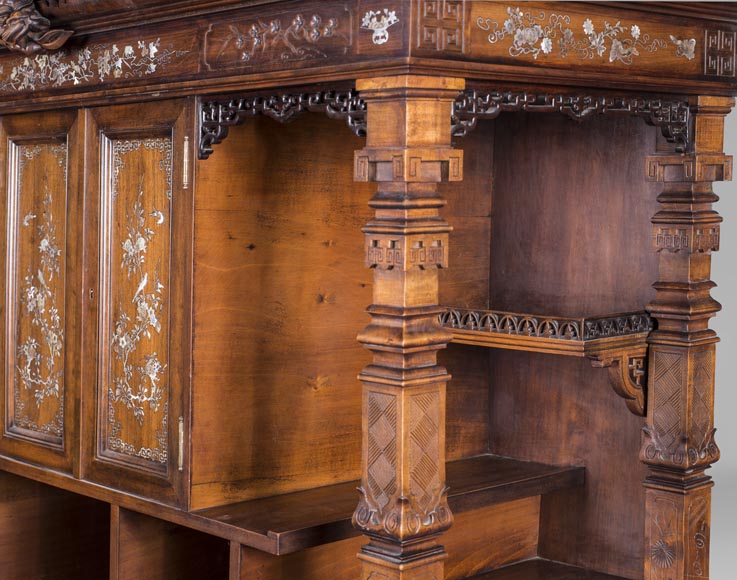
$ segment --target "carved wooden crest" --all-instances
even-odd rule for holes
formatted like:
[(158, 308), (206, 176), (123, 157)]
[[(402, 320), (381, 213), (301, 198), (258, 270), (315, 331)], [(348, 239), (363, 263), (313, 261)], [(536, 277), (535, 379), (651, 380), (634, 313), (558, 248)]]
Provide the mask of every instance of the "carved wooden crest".
[(60, 48), (74, 32), (61, 29), (52, 29), (50, 21), (39, 13), (36, 8), (33, 0), (0, 0), (0, 46), (27, 54), (33, 54), (46, 50), (54, 50)]

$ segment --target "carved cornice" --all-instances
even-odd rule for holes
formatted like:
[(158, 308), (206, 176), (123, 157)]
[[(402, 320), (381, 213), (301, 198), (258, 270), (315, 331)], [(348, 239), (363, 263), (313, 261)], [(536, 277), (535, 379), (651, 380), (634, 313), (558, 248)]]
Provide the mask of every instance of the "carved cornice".
[(32, 0), (0, 0), (0, 45), (5, 47), (12, 51), (17, 51), (28, 55), (35, 54), (44, 50), (57, 50), (70, 38), (74, 31), (58, 29), (52, 29), (50, 21), (38, 12)]
[(356, 135), (362, 136), (366, 134), (365, 103), (353, 90), (334, 91), (286, 93), (263, 96), (238, 97), (220, 101), (215, 100), (202, 103), (200, 109), (200, 130), (199, 159), (206, 159), (213, 152), (212, 145), (221, 143), (227, 136), (229, 128), (243, 123), (247, 117), (264, 115), (282, 123), (289, 122), (302, 112), (322, 112), (335, 119), (344, 119)]
[(676, 152), (686, 152), (690, 144), (690, 111), (688, 102), (684, 101), (631, 97), (598, 96), (582, 94), (553, 94), (507, 91), (489, 91), (467, 90), (455, 101), (452, 116), (452, 134), (457, 137), (464, 136), (475, 127), (479, 118), (491, 119), (506, 111), (545, 112), (560, 112), (575, 120), (582, 120), (597, 114), (628, 114), (643, 118), (648, 124), (659, 127), (667, 140), (676, 145)]

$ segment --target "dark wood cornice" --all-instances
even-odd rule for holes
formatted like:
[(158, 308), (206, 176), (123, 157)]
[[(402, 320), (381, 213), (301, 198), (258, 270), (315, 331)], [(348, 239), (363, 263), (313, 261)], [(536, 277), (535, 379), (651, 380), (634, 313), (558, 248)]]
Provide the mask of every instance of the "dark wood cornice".
[(638, 2), (609, 1), (605, 2), (587, 2), (591, 4), (610, 6), (620, 9), (635, 10), (674, 16), (678, 16), (725, 22), (737, 22), (737, 2)]

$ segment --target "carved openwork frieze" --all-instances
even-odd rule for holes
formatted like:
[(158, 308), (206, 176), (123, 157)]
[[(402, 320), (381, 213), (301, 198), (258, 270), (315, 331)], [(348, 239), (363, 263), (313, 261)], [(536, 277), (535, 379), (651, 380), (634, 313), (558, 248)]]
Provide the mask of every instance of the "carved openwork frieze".
[(60, 29), (52, 29), (50, 21), (37, 11), (33, 0), (0, 0), (0, 46), (29, 55), (46, 50), (55, 50), (61, 48), (73, 33), (73, 31)]
[(265, 96), (236, 97), (225, 100), (216, 100), (203, 102), (200, 107), (200, 128), (199, 159), (206, 159), (213, 151), (212, 146), (220, 143), (227, 137), (229, 128), (243, 123), (247, 117), (264, 115), (282, 123), (289, 122), (303, 112), (321, 112), (327, 114), (329, 118), (344, 119), (356, 135), (365, 135), (366, 129), (365, 113), (366, 109), (365, 102), (352, 90), (344, 91), (327, 91), (292, 93), (284, 93)]
[(707, 30), (705, 33), (705, 46), (704, 75), (720, 77), (735, 77), (737, 73), (736, 61), (737, 57), (737, 33), (733, 31), (719, 30)]
[(529, 314), (519, 314), (502, 311), (481, 311), (462, 309), (448, 309), (439, 315), (440, 324), (449, 329), (459, 329), (496, 334), (506, 334), (569, 341), (587, 341), (647, 333), (652, 330), (653, 324), (649, 315), (644, 312), (627, 314), (611, 317), (594, 317), (585, 319), (537, 316)]
[(539, 112), (560, 112), (575, 120), (582, 120), (596, 114), (609, 114), (632, 115), (642, 118), (649, 124), (659, 127), (668, 141), (675, 143), (677, 152), (685, 152), (689, 146), (690, 122), (690, 110), (687, 101), (681, 101), (635, 97), (598, 96), (583, 94), (553, 94), (507, 91), (491, 91), (467, 90), (454, 103), (452, 117), (452, 132), (454, 136), (460, 137), (465, 135), (476, 126), (478, 119), (494, 118), (503, 112), (512, 111)]

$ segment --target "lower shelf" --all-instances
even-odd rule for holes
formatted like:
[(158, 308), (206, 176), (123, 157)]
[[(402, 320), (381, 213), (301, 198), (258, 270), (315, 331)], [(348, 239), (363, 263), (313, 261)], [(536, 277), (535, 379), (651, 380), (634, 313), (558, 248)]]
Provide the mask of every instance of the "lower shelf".
[(624, 580), (621, 578), (580, 568), (540, 559), (535, 559), (512, 565), (487, 573), (470, 578), (467, 580)]

